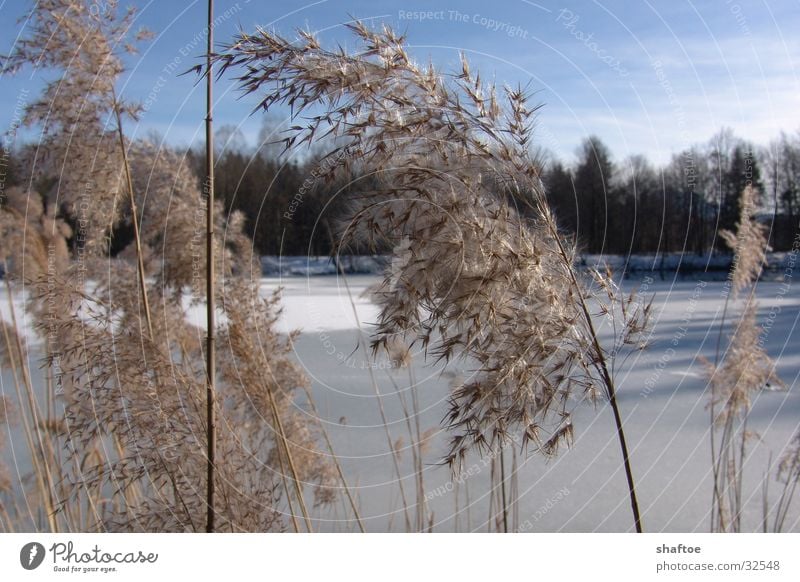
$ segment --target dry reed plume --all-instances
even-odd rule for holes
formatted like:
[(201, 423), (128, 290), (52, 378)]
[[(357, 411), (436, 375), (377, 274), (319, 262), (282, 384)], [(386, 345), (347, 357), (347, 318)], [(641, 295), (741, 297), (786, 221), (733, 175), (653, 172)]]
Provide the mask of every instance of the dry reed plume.
[[(637, 530), (640, 520), (609, 360), (596, 334), (590, 310), (595, 293), (605, 291), (580, 279), (573, 269), (574, 246), (559, 233), (543, 193), (539, 165), (532, 153), (534, 107), (529, 106), (523, 89), (498, 89), (481, 81), (463, 58), (461, 71), (450, 82), (431, 66), (418, 67), (405, 52), (404, 39), (386, 27), (378, 33), (359, 23), (348, 25), (362, 45), (357, 53), (324, 50), (313, 36), (300, 30), (297, 43), (261, 29), (254, 35), (243, 34), (217, 58), (221, 74), (228, 70), (243, 71), (237, 80), (246, 93), (259, 93), (263, 110), (282, 103), (289, 106), (295, 118), (303, 114), (304, 124), (290, 127), (284, 146), (291, 150), (327, 137), (335, 146), (328, 158), (341, 161), (330, 172), (347, 174), (353, 166), (374, 179), (376, 187), (358, 196), (342, 229), (340, 248), (352, 242), (393, 248), (393, 263), (375, 296), (381, 309), (372, 349), (391, 349), (397, 340), (423, 346), (430, 357), (447, 362), (459, 358), (474, 364), (475, 374), (452, 391), (446, 423), (453, 432), (446, 461), (456, 469), (470, 450), (499, 451), (516, 436), (546, 454), (554, 454), (562, 443), (570, 443), (573, 429), (568, 403), (571, 396), (593, 396), (601, 386), (615, 413)], [(629, 345), (636, 345), (649, 309), (619, 310)]]
[[(775, 371), (775, 364), (762, 346), (761, 329), (757, 324), (757, 305), (754, 285), (760, 276), (768, 247), (764, 229), (754, 218), (758, 193), (752, 186), (747, 186), (740, 195), (740, 213), (736, 233), (723, 230), (720, 234), (735, 254), (733, 268), (729, 278), (733, 300), (737, 299), (742, 291), (752, 288), (744, 303), (733, 333), (723, 355), (718, 351), (714, 364), (708, 361), (706, 374), (710, 390), (711, 434), (713, 489), (711, 520), (711, 531), (742, 531), (744, 470), (748, 455), (748, 444), (755, 436), (748, 428), (748, 419), (754, 397), (767, 386), (783, 386)], [(720, 333), (725, 323), (723, 314)], [(725, 314), (729, 308), (726, 298)]]
[(766, 260), (766, 254), (770, 249), (767, 243), (764, 226), (758, 223), (753, 217), (757, 209), (758, 192), (752, 185), (748, 185), (742, 192), (739, 199), (740, 215), (735, 233), (725, 230), (720, 231), (720, 236), (734, 252), (734, 264), (730, 279), (735, 299), (740, 293), (758, 280)]
[[(118, 125), (116, 133), (105, 130), (104, 122), (136, 109), (121, 105), (113, 89), (122, 68), (117, 49), (134, 50), (125, 42), (134, 11), (118, 16), (116, 2), (40, 1), (32, 10), (29, 33), (4, 64), (11, 71), (33, 63), (62, 73), (25, 112), (25, 123), (41, 127), (46, 139), (31, 154), (37, 184), (53, 184), (47, 194), (13, 189), (0, 209), (0, 241), (9, 301), (25, 291), (27, 313), (44, 345), (45, 393), (31, 382), (28, 353), (18, 324), (4, 325), (3, 355), (13, 369), (35, 478), (14, 494), (45, 509), (18, 508), (8, 516), (0, 511), (2, 527), (75, 531), (203, 531), (206, 517), (206, 380), (202, 329), (190, 323), (189, 309), (204, 301), (205, 246), (202, 190), (183, 160), (173, 152), (142, 141), (128, 142)], [(220, 299), (218, 400), (214, 409), (219, 427), (215, 468), (217, 531), (277, 531), (300, 528), (297, 515), (305, 515), (305, 528), (313, 529), (304, 504), (310, 488), (318, 505), (331, 503), (341, 487), (331, 457), (319, 450), (320, 428), (298, 403), (308, 380), (288, 358), (289, 344), (273, 331), (278, 300), (260, 298), (250, 241), (243, 232), (244, 219), (239, 213), (225, 214), (219, 202), (211, 207), (215, 227), (221, 234), (211, 255), (219, 275), (213, 283)], [(121, 221), (132, 221), (135, 208), (139, 237), (112, 259), (108, 241)], [(72, 234), (64, 219), (73, 218), (79, 230)], [(143, 291), (153, 312), (143, 313)]]

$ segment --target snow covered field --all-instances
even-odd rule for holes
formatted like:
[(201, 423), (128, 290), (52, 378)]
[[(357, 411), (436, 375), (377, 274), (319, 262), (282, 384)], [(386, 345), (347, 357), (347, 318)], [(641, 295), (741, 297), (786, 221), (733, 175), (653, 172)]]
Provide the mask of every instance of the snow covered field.
[[(355, 490), (367, 528), (371, 531), (404, 530), (404, 519), (399, 490), (370, 372), (374, 375), (388, 420), (392, 441), (402, 438), (400, 458), (404, 491), (411, 505), (414, 500), (414, 475), (406, 423), (395, 386), (408, 398), (411, 380), (419, 386), (421, 430), (429, 435), (425, 455), (425, 490), (436, 531), (487, 530), (489, 467), (480, 458), (468, 458), (461, 477), (453, 480), (448, 468), (438, 464), (446, 449), (447, 435), (439, 429), (453, 375), (468, 376), (469, 369), (430, 367), (417, 352), (410, 369), (393, 367), (386, 359), (371, 360), (359, 346), (359, 332), (350, 297), (354, 299), (365, 344), (378, 311), (364, 291), (379, 279), (373, 275), (348, 275), (349, 295), (342, 278), (335, 275), (262, 279), (264, 295), (281, 286), (284, 311), (278, 324), (282, 331), (303, 330), (294, 345), (294, 355), (312, 379), (316, 406), (331, 436), (351, 487)], [(654, 280), (647, 283), (647, 293), (655, 293), (652, 347), (633, 356), (618, 371), (620, 405), (624, 418), (646, 531), (708, 531), (711, 493), (707, 399), (701, 356), (713, 359), (725, 292), (724, 282)], [(624, 474), (610, 410), (601, 401), (596, 407), (575, 401), (574, 406), (575, 445), (549, 461), (536, 454), (519, 457), (518, 476), (519, 488), (518, 521), (523, 531), (629, 531), (632, 525)], [(764, 344), (788, 390), (761, 392), (754, 404), (749, 428), (758, 433), (746, 471), (748, 506), (744, 530), (759, 530), (761, 514), (761, 481), (771, 454), (774, 464), (800, 424), (800, 395), (797, 385), (800, 368), (800, 286), (764, 281), (757, 286)], [(335, 510), (311, 510), (322, 531), (353, 531), (354, 523), (341, 520), (350, 515), (342, 501)], [(16, 429), (9, 434), (15, 450), (5, 452), (13, 472), (15, 452), (21, 473), (25, 471), (25, 445)], [(787, 530), (800, 531), (800, 500), (787, 521)], [(8, 395), (14, 390), (9, 371), (3, 370), (2, 391)], [(8, 318), (7, 297), (0, 297), (3, 318)], [(772, 471), (771, 492), (779, 490)], [(38, 377), (36, 362), (31, 367)]]
[[(707, 398), (701, 356), (713, 358), (724, 300), (724, 282), (650, 281), (647, 292), (655, 293), (653, 345), (629, 359), (619, 372), (619, 396), (639, 491), (646, 531), (708, 531), (711, 490)], [(392, 382), (407, 392), (409, 385), (409, 370), (391, 368), (386, 360), (369, 361), (358, 347), (358, 332), (349, 297), (341, 277), (264, 278), (264, 292), (282, 285), (285, 311), (280, 323), (283, 329), (303, 329), (295, 345), (295, 356), (312, 378), (317, 406), (341, 456), (350, 484), (355, 486), (369, 530), (402, 529), (402, 505), (368, 367), (373, 366), (393, 438), (409, 442), (403, 413)], [(575, 402), (575, 446), (549, 461), (535, 454), (519, 460), (519, 524), (526, 531), (628, 531), (631, 527), (630, 509), (611, 412), (602, 402), (595, 407)], [(747, 470), (750, 501), (744, 529), (758, 530), (761, 516), (761, 480), (771, 454), (774, 462), (800, 425), (800, 395), (796, 386), (800, 367), (800, 287), (762, 281), (758, 287), (764, 343), (788, 389), (760, 393), (751, 415), (751, 428), (758, 433)], [(487, 530), (489, 468), (477, 457), (466, 462), (461, 479), (451, 480), (450, 470), (438, 464), (446, 449), (446, 435), (440, 429), (452, 372), (468, 375), (468, 370), (425, 367), (422, 354), (416, 353), (412, 371), (419, 388), (422, 430), (432, 432), (426, 457), (425, 488), (434, 516), (435, 531), (465, 530)], [(347, 277), (366, 337), (378, 311), (362, 293), (378, 279), (372, 275)], [(410, 450), (402, 451), (405, 494), (413, 500), (414, 482)], [(336, 522), (336, 516), (324, 515), (322, 529), (336, 531), (353, 528)], [(800, 530), (798, 512), (793, 512), (786, 530)]]

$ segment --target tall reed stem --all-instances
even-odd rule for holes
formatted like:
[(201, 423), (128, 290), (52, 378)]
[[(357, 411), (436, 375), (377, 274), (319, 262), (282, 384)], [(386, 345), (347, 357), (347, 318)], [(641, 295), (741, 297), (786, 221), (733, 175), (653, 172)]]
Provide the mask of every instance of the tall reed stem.
[(411, 530), (408, 512), (408, 503), (403, 484), (403, 478), (394, 448), (387, 418), (383, 404), (381, 395), (373, 369), (368, 351), (363, 341), (363, 336), (364, 332), (361, 323), (349, 285), (346, 274), (340, 269), (340, 275), (344, 283), (358, 331), (358, 344), (361, 349), (366, 362), (369, 378), (376, 395), (376, 399), (395, 472), (398, 480), (398, 484), (404, 511), (405, 522), (407, 531)]
[(271, 408), (276, 429), (286, 457), (295, 487), (296, 497), (301, 509), (302, 514), (304, 518), (308, 533), (313, 533), (310, 517), (304, 500), (303, 493), (298, 471), (291, 452), (278, 407), (271, 388), (267, 385), (267, 393)]
[(320, 425), (321, 431), (335, 466), (338, 475), (343, 487), (361, 534), (366, 532), (356, 503), (351, 492), (346, 479), (339, 459), (335, 452), (334, 448), (327, 430), (322, 421), (315, 403), (310, 389), (306, 386), (304, 386), (307, 398), (312, 412), (316, 418), (320, 419)]
[[(713, 488), (711, 518), (711, 532), (715, 531), (715, 527), (719, 527), (721, 532), (725, 530), (724, 517), (722, 511), (722, 501), (721, 497), (719, 472), (717, 458), (715, 437), (716, 417), (716, 405), (714, 396), (712, 393), (709, 406), (710, 414), (710, 436), (711, 458), (713, 477)], [(714, 367), (718, 367), (721, 351), (722, 334), (724, 327), (730, 299), (730, 289), (724, 303), (723, 313), (720, 323), (716, 344)]]
[[(46, 516), (51, 532), (57, 533), (59, 529), (56, 517), (56, 505), (53, 499), (55, 484), (51, 471), (50, 461), (53, 457), (51, 443), (42, 437), (41, 417), (25, 355), (26, 352), (22, 344), (11, 287), (8, 276), (9, 270), (7, 264), (4, 260), (4, 276), (10, 314), (14, 333), (13, 338), (20, 367), (20, 372), (24, 385), (29, 417), (22, 411), (23, 422), (25, 427), (26, 436), (31, 452), (31, 458), (37, 479), (37, 483), (42, 500), (45, 505)], [(17, 392), (20, 407), (23, 407), (23, 399), (18, 388)], [(4, 327), (6, 343), (9, 341), (9, 335)], [(13, 358), (13, 349), (9, 343), (8, 350)]]
[(206, 142), (206, 178), (204, 186), (207, 206), (207, 235), (206, 239), (207, 329), (206, 364), (207, 383), (206, 398), (207, 434), (207, 488), (206, 495), (207, 509), (206, 530), (209, 534), (215, 531), (215, 467), (216, 441), (215, 394), (215, 284), (214, 261), (214, 207), (215, 203), (214, 184), (213, 121), (212, 115), (213, 99), (212, 49), (213, 45), (213, 0), (208, 0), (207, 43), (206, 66), (207, 71), (206, 82), (206, 116), (205, 120)]
[(135, 198), (132, 178), (122, 124), (121, 113), (115, 89), (112, 85), (112, 96), (114, 112), (116, 120), (118, 138), (123, 160), (123, 164), (131, 209), (135, 248), (136, 248), (138, 277), (144, 312), (150, 341), (154, 341), (151, 312), (147, 292), (140, 234), (138, 214)]
[(499, 464), (500, 472), (501, 499), (502, 505), (502, 515), (503, 533), (509, 533), (508, 524), (508, 506), (506, 494), (506, 478), (504, 454), (505, 454), (502, 445), (500, 445), (500, 460)]
[(556, 242), (561, 258), (565, 265), (579, 299), (582, 313), (589, 332), (597, 360), (597, 364), (603, 382), (606, 388), (608, 400), (613, 412), (619, 444), (621, 449), (635, 527), (637, 534), (643, 531), (632, 469), (621, 416), (616, 397), (616, 388), (608, 368), (607, 360), (601, 346), (583, 292), (575, 274), (574, 267), (548, 211), (541, 214), (548, 217), (547, 224), (551, 234)]

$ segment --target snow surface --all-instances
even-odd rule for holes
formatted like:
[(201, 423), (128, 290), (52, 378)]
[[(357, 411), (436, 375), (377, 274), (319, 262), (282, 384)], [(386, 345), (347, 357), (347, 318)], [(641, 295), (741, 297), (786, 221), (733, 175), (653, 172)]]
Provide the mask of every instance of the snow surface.
[[(422, 431), (433, 430), (426, 452), (425, 486), (437, 531), (487, 530), (489, 467), (476, 457), (464, 464), (464, 478), (452, 480), (449, 469), (438, 464), (447, 449), (447, 434), (440, 428), (453, 371), (468, 376), (469, 370), (425, 366), (423, 353), (416, 353), (411, 371), (393, 368), (386, 360), (371, 361), (359, 347), (359, 331), (355, 329), (348, 294), (340, 277), (312, 277), (296, 280), (264, 279), (265, 294), (282, 283), (285, 310), (280, 326), (305, 330), (295, 343), (294, 355), (312, 378), (315, 401), (351, 484), (356, 490), (363, 515), (370, 531), (403, 530), (400, 494), (368, 369), (372, 365), (394, 440), (402, 436), (406, 448), (410, 439), (393, 382), (408, 396), (412, 376), (419, 389)], [(645, 528), (649, 531), (708, 531), (710, 498), (709, 425), (702, 357), (713, 358), (727, 286), (720, 282), (645, 279), (641, 290), (654, 295), (654, 330), (651, 348), (635, 355), (618, 369), (619, 399), (631, 452)], [(603, 404), (574, 403), (575, 444), (550, 461), (534, 454), (519, 459), (519, 521), (525, 531), (628, 531), (633, 526), (611, 411)], [(787, 385), (787, 391), (763, 391), (755, 400), (749, 426), (760, 436), (753, 444), (747, 469), (745, 529), (757, 530), (760, 526), (762, 477), (771, 454), (774, 463), (799, 428), (800, 404), (796, 387), (800, 365), (800, 334), (795, 327), (800, 316), (800, 288), (764, 281), (758, 285), (760, 323), (767, 352), (777, 361), (778, 372)], [(362, 320), (362, 342), (366, 342), (376, 311), (360, 293), (378, 278), (349, 276), (348, 281)], [(410, 449), (405, 448), (401, 457), (405, 495), (414, 503), (414, 480)], [(337, 516), (319, 514), (321, 530), (351, 530), (354, 525), (335, 521), (345, 513), (342, 509)], [(800, 530), (799, 513), (793, 511), (786, 530)], [(773, 472), (770, 491), (779, 491)], [(458, 501), (453, 489), (459, 481)]]
[[(315, 402), (360, 505), (362, 515), (369, 531), (403, 531), (404, 521), (400, 492), (378, 407), (379, 397), (387, 414), (392, 441), (402, 438), (400, 458), (403, 488), (411, 506), (415, 502), (414, 477), (406, 423), (395, 387), (410, 401), (410, 382), (418, 386), (421, 431), (431, 431), (425, 454), (424, 486), (436, 531), (487, 530), (489, 468), (477, 457), (467, 458), (464, 478), (453, 480), (449, 469), (439, 464), (447, 445), (447, 434), (441, 429), (450, 383), (455, 374), (470, 375), (463, 365), (446, 369), (426, 365), (423, 353), (416, 352), (411, 369), (397, 368), (384, 359), (371, 360), (363, 349), (379, 311), (369, 300), (368, 288), (379, 280), (375, 275), (348, 275), (346, 285), (340, 276), (272, 277), (261, 280), (264, 295), (282, 287), (283, 312), (278, 323), (280, 331), (302, 329), (293, 346), (293, 355), (312, 379)], [(619, 395), (646, 531), (708, 531), (711, 493), (708, 412), (701, 357), (713, 358), (727, 288), (725, 282), (652, 278), (641, 281), (631, 278), (624, 284), (654, 295), (654, 330), (651, 347), (618, 366)], [(595, 406), (574, 402), (575, 443), (550, 461), (535, 454), (518, 458), (519, 503), (516, 509), (523, 531), (630, 531), (633, 525), (611, 410), (602, 402)], [(756, 531), (760, 528), (762, 478), (771, 455), (774, 463), (799, 428), (800, 402), (797, 385), (800, 372), (800, 288), (789, 280), (758, 283), (759, 317), (764, 344), (788, 389), (763, 392), (755, 399), (749, 427), (757, 433), (746, 470), (747, 513), (744, 517), (744, 529)], [(327, 531), (354, 531), (343, 497), (334, 509), (312, 509), (316, 529)], [(26, 470), (25, 444), (18, 431), (10, 431), (13, 450), (5, 455), (14, 472), (14, 452), (22, 475)], [(800, 532), (800, 503), (797, 499), (785, 529)], [(2, 393), (14, 392), (9, 371), (2, 371)], [(775, 497), (779, 486), (771, 470), (770, 490)], [(350, 297), (355, 304), (363, 331), (357, 328)], [(7, 318), (7, 296), (0, 297), (3, 318)], [(35, 383), (39, 377), (37, 361), (31, 362)], [(373, 374), (381, 395), (376, 397), (369, 371)], [(510, 471), (511, 450), (505, 460)]]

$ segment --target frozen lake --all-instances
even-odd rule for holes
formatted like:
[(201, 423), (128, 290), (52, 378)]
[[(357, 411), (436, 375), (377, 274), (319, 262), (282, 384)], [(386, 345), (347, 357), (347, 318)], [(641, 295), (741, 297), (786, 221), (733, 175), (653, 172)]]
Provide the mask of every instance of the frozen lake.
[[(489, 467), (478, 457), (468, 459), (463, 468), (470, 474), (456, 486), (448, 468), (438, 464), (446, 450), (447, 436), (440, 428), (453, 375), (469, 376), (470, 371), (454, 362), (447, 370), (426, 365), (423, 354), (415, 352), (411, 368), (392, 368), (385, 359), (371, 360), (359, 346), (359, 336), (365, 344), (378, 312), (365, 291), (379, 279), (370, 275), (348, 276), (350, 295), (339, 276), (264, 278), (261, 283), (265, 295), (281, 285), (284, 311), (278, 324), (281, 331), (302, 330), (294, 345), (294, 356), (312, 379), (315, 402), (358, 501), (368, 531), (403, 531), (404, 521), (400, 492), (370, 373), (378, 384), (393, 443), (401, 438), (400, 461), (404, 491), (411, 505), (415, 498), (415, 480), (407, 426), (397, 389), (410, 401), (410, 383), (415, 381), (419, 396), (421, 429), (426, 435), (424, 486), (435, 531), (486, 531), (489, 524)], [(654, 294), (654, 331), (650, 349), (634, 354), (618, 371), (618, 390), (646, 531), (708, 531), (711, 488), (708, 399), (700, 357), (713, 358), (724, 300), (724, 282), (652, 281), (647, 291)], [(517, 522), (524, 531), (629, 531), (632, 523), (624, 474), (611, 411), (603, 402), (593, 405), (574, 401), (575, 446), (549, 461), (536, 454), (519, 456)], [(800, 288), (764, 281), (758, 285), (759, 317), (765, 349), (776, 362), (787, 391), (763, 391), (755, 400), (748, 426), (760, 436), (752, 441), (746, 475), (747, 512), (744, 518), (744, 530), (758, 530), (761, 518), (761, 483), (771, 454), (774, 463), (798, 429), (800, 410), (797, 382), (800, 369)], [(312, 509), (316, 529), (327, 531), (354, 531), (343, 500), (334, 509)], [(20, 472), (26, 471), (26, 446), (14, 430), (10, 435)], [(785, 529), (800, 531), (799, 500)], [(13, 392), (9, 374), (3, 370), (3, 393)], [(0, 314), (8, 318), (7, 297), (0, 298)], [(4, 453), (14, 473), (12, 450)], [(770, 491), (779, 490), (772, 470)], [(352, 295), (360, 321), (353, 315)], [(510, 471), (511, 452), (505, 457)]]
[[(647, 290), (655, 294), (652, 345), (629, 359), (618, 373), (619, 398), (631, 452), (645, 528), (650, 531), (708, 531), (711, 488), (708, 399), (700, 356), (713, 359), (724, 300), (724, 282), (682, 281), (653, 281)], [(340, 277), (264, 279), (265, 292), (282, 284), (285, 311), (280, 324), (284, 329), (303, 329), (295, 345), (295, 356), (313, 380), (315, 401), (358, 496), (369, 530), (402, 529), (402, 511), (390, 453), (367, 367), (372, 364), (393, 438), (409, 442), (404, 416), (392, 382), (407, 392), (410, 382), (408, 370), (387, 368), (387, 361), (369, 362), (358, 348), (359, 335), (349, 295)], [(605, 404), (574, 403), (575, 446), (548, 461), (537, 454), (519, 458), (519, 523), (530, 531), (628, 531), (631, 527), (630, 509), (611, 412)], [(800, 425), (800, 397), (796, 388), (800, 362), (800, 334), (796, 328), (800, 311), (800, 289), (766, 281), (758, 284), (759, 316), (765, 346), (788, 390), (762, 392), (755, 401), (749, 426), (760, 435), (752, 444), (748, 468), (746, 529), (758, 529), (761, 517), (761, 479), (770, 455), (777, 459)], [(489, 468), (476, 458), (466, 463), (470, 476), (461, 483), (457, 502), (449, 469), (438, 464), (446, 449), (446, 434), (439, 429), (452, 375), (425, 365), (423, 354), (416, 352), (411, 369), (419, 390), (422, 430), (432, 432), (426, 456), (425, 483), (437, 531), (467, 530), (487, 529)], [(357, 307), (365, 339), (378, 311), (363, 294), (378, 279), (371, 276), (348, 276), (349, 287)], [(413, 497), (414, 481), (410, 450), (401, 455), (406, 495)], [(353, 529), (334, 520), (320, 524), (326, 530)], [(787, 529), (798, 530), (796, 511)], [(469, 370), (449, 369), (467, 376)], [(470, 505), (465, 502), (469, 487)]]

